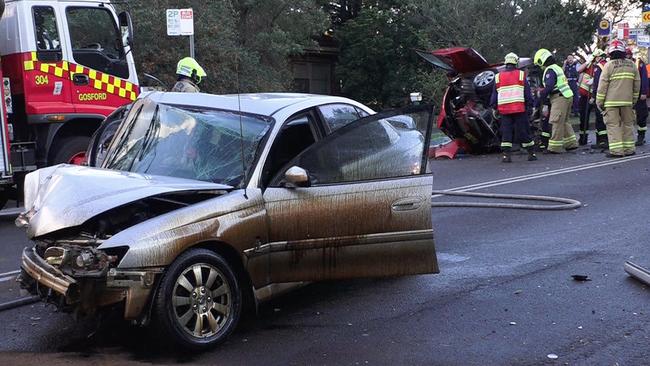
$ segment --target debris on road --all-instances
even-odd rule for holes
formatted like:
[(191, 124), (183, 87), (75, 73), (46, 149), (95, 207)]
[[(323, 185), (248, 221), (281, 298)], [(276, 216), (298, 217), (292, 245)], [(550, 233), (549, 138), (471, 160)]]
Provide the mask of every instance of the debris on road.
[(518, 290), (517, 290), (513, 293), (517, 295), (522, 293), (524, 291), (520, 289)]
[(517, 323), (513, 321), (509, 323), (509, 324), (513, 326), (516, 325), (517, 325)]
[(559, 358), (559, 356), (555, 354), (551, 353), (552, 354), (548, 354), (547, 357), (547, 358), (552, 359), (554, 360)]
[(575, 281), (582, 282), (591, 281), (591, 280), (588, 275), (583, 275), (575, 274), (571, 276)]

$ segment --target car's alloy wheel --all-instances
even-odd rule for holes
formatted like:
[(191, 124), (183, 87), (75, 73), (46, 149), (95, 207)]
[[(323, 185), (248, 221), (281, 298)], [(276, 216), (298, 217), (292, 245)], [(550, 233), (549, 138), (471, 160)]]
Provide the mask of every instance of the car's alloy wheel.
[(192, 249), (179, 256), (167, 269), (161, 281), (155, 302), (155, 318), (165, 338), (187, 348), (198, 349), (208, 348), (225, 340), (237, 325), (241, 310), (241, 292), (235, 272), (224, 258), (214, 252), (204, 249)]
[(495, 78), (495, 74), (493, 71), (487, 70), (488, 71), (484, 71), (477, 75), (474, 79), (474, 83), (476, 87), (481, 88), (486, 87), (490, 85), (494, 82)]
[(177, 323), (191, 336), (201, 338), (207, 338), (215, 335), (229, 320), (231, 313), (230, 305), (232, 300), (231, 290), (222, 272), (210, 264), (204, 263), (198, 263), (186, 269), (177, 279), (172, 294), (172, 304)]

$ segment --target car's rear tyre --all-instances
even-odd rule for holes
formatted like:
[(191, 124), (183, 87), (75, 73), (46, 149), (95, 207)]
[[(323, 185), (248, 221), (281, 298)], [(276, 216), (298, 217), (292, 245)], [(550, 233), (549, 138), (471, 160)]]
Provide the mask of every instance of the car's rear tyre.
[(495, 82), (496, 72), (492, 70), (487, 70), (477, 74), (474, 78), (473, 83), (477, 94), (480, 95), (492, 92)]
[(90, 141), (90, 137), (84, 136), (73, 136), (62, 139), (55, 144), (55, 150), (50, 161), (51, 165), (63, 163), (74, 164), (80, 165), (85, 162), (85, 155)]
[(154, 301), (154, 319), (164, 338), (189, 349), (202, 350), (216, 345), (224, 341), (236, 327), (241, 313), (242, 299), (239, 282), (232, 268), (222, 256), (205, 249), (192, 249), (178, 257), (169, 267), (164, 274)]

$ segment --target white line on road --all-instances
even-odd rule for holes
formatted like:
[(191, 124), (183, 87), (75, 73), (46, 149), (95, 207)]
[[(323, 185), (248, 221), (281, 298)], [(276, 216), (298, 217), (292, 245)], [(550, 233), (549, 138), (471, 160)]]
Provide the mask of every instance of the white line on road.
[[(643, 154), (645, 155), (632, 156), (613, 160), (603, 161), (570, 167), (549, 171), (537, 173), (491, 181), (453, 188), (445, 189), (445, 191), (456, 192), (467, 192), (503, 185), (526, 181), (529, 180), (543, 178), (551, 176), (575, 172), (590, 169), (620, 164), (632, 161), (643, 159), (650, 158), (650, 154)], [(433, 195), (432, 198), (442, 197), (444, 195)]]
[(20, 273), (20, 270), (14, 270), (16, 271), (12, 271), (4, 273), (0, 273), (0, 278), (8, 276), (12, 276)]
[(21, 213), (25, 211), (24, 207), (19, 207), (17, 208), (11, 208), (0, 210), (0, 217), (9, 218), (17, 216)]

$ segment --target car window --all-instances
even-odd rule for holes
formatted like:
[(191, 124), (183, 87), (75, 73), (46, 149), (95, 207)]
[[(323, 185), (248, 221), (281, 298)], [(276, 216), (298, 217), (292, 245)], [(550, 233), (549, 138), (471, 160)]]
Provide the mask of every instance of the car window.
[(32, 10), (34, 18), (34, 25), (36, 45), (39, 51), (61, 51), (61, 46), (54, 9), (49, 6), (34, 6)]
[(354, 106), (346, 104), (329, 104), (318, 107), (319, 110), (323, 118), (325, 124), (330, 133), (335, 131), (362, 117)]
[(87, 67), (123, 78), (129, 78), (129, 71), (121, 44), (121, 37), (112, 14), (106, 8), (74, 7), (69, 7), (66, 11), (74, 59), (78, 63)]
[(262, 185), (267, 186), (271, 178), (284, 166), (302, 152), (316, 142), (317, 138), (315, 134), (315, 123), (312, 113), (306, 112), (292, 117), (288, 120), (279, 132), (273, 143), (264, 167), (262, 177)]
[[(411, 113), (386, 116), (372, 116), (359, 121), (339, 131), (316, 144), (284, 167), (299, 166), (309, 173), (312, 185), (331, 184), (410, 176), (426, 173), (426, 158), (425, 152), (427, 146), (426, 139), (431, 119), (431, 109), (419, 109)], [(279, 173), (271, 183), (275, 186), (281, 186), (282, 177)], [(392, 124), (392, 120), (411, 121), (396, 127)]]

